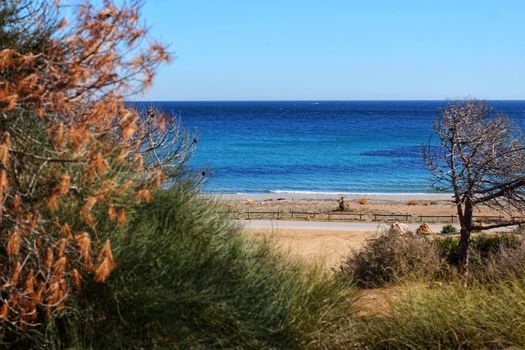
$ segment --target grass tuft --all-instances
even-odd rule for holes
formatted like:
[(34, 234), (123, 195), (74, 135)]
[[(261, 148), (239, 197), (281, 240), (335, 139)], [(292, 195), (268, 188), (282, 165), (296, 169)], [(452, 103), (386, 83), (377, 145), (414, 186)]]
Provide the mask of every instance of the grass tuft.
[(389, 313), (385, 315), (373, 315), (356, 319), (355, 328), (348, 333), (347, 340), (358, 348), (381, 349), (486, 349), (521, 348), (525, 347), (525, 334), (521, 329), (525, 319), (525, 288), (523, 280), (513, 279), (503, 283), (488, 286), (479, 284), (467, 287), (459, 281), (445, 286), (431, 287), (422, 284), (408, 285), (403, 288), (403, 293), (397, 293), (388, 299), (389, 305)]
[(97, 321), (88, 324), (80, 342), (85, 347), (123, 349), (161, 347), (187, 349), (288, 349), (332, 347), (334, 337), (331, 330), (346, 320), (351, 313), (352, 291), (345, 282), (337, 279), (319, 268), (306, 268), (277, 254), (269, 241), (249, 241), (242, 234), (241, 228), (223, 216), (219, 205), (184, 188), (158, 193), (152, 203), (139, 208), (126, 233), (112, 243), (118, 266), (105, 286), (95, 286), (85, 294), (85, 310), (92, 309), (91, 313)]

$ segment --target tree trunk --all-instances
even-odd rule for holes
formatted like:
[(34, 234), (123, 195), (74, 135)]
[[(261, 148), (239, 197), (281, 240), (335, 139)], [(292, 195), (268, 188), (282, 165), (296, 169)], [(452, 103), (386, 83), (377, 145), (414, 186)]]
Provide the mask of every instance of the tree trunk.
[(473, 206), (470, 199), (467, 199), (463, 212), (463, 216), (460, 220), (461, 224), (460, 236), (459, 247), (459, 269), (464, 275), (468, 274), (470, 246), (471, 240), (470, 241), (473, 222), (472, 224), (473, 216)]
[(468, 274), (469, 257), (470, 247), (470, 238), (471, 232), (465, 228), (461, 228), (460, 234), (459, 249), (459, 269), (464, 275)]

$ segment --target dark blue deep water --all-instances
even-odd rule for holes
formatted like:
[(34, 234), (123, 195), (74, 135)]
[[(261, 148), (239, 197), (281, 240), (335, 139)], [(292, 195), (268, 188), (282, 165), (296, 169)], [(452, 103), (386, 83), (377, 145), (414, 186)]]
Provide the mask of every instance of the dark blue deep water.
[[(432, 120), (445, 101), (298, 101), (283, 102), (162, 102), (148, 103), (179, 117), (184, 127), (197, 133), (199, 142), (195, 153), (189, 164), (191, 169), (206, 168), (211, 170), (211, 175), (204, 187), (204, 191), (235, 193), (283, 191), (290, 192), (383, 193), (419, 193), (432, 192), (430, 176), (421, 159), (421, 146), (427, 142), (432, 133)], [(525, 101), (491, 101), (495, 111), (509, 115), (520, 127), (525, 128)]]

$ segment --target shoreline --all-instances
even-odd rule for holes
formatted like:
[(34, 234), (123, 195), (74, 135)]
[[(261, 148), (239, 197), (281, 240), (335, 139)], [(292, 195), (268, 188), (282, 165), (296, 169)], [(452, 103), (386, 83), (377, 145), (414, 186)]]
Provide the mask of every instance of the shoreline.
[(347, 200), (356, 200), (364, 198), (370, 200), (383, 200), (398, 201), (421, 200), (429, 200), (452, 201), (452, 194), (448, 193), (344, 193), (328, 192), (324, 193), (316, 192), (284, 192), (260, 193), (203, 193), (203, 195), (225, 201), (241, 201), (252, 200), (256, 201), (295, 200), (327, 200), (331, 201), (338, 200), (342, 196)]

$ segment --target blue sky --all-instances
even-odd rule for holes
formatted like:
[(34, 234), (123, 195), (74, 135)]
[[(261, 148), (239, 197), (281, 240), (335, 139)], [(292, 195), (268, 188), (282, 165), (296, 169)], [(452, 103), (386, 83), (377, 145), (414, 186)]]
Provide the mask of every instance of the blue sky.
[(525, 1), (443, 0), (395, 1), (363, 0), (148, 0), (142, 12), (152, 34), (168, 45), (175, 58), (171, 65), (160, 68), (154, 85), (142, 99), (151, 100), (312, 100), (440, 99), (470, 96), (482, 99), (525, 99)]

